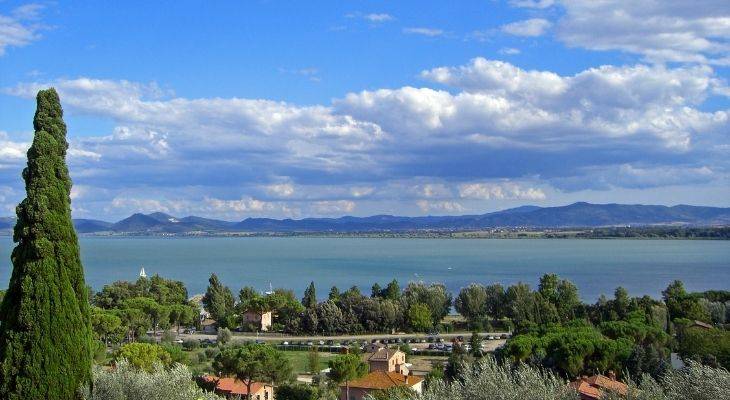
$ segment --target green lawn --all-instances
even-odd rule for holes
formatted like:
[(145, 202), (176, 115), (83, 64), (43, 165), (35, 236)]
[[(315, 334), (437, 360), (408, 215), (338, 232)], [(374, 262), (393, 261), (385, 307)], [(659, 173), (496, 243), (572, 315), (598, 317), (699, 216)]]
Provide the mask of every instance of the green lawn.
[[(295, 374), (304, 374), (308, 373), (308, 351), (284, 351), (284, 353), (290, 361), (292, 365), (293, 370)], [(327, 364), (329, 359), (335, 356), (335, 354), (326, 352), (319, 352), (319, 370), (327, 368)]]

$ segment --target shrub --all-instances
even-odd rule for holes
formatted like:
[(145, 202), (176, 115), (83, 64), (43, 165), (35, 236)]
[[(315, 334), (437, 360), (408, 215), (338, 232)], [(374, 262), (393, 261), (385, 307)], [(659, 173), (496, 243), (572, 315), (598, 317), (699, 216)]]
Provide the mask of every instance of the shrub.
[(459, 400), (484, 399), (495, 400), (518, 399), (541, 400), (577, 400), (576, 392), (567, 385), (567, 383), (552, 373), (536, 368), (523, 365), (513, 368), (509, 364), (499, 365), (492, 356), (485, 356), (480, 361), (463, 368), (464, 373), (450, 385), (439, 379), (431, 380), (428, 389), (421, 395), (422, 400)]
[(207, 358), (212, 359), (218, 354), (219, 350), (216, 348), (210, 347), (212, 348), (206, 348), (204, 351), (205, 354)]
[(169, 353), (160, 345), (144, 343), (129, 343), (120, 348), (115, 355), (114, 359), (119, 365), (122, 360), (126, 360), (128, 364), (136, 368), (148, 371), (152, 371), (156, 364), (160, 364), (163, 366), (168, 366), (172, 363), (172, 358)]
[(616, 393), (607, 393), (602, 400), (622, 400), (627, 399), (636, 400), (730, 400), (730, 372), (721, 368), (713, 368), (689, 360), (686, 367), (678, 370), (669, 370), (659, 382), (645, 374), (639, 386), (630, 381), (628, 394), (625, 398)]
[(203, 391), (195, 384), (187, 367), (179, 364), (170, 369), (166, 370), (159, 364), (150, 371), (139, 370), (125, 361), (119, 361), (114, 369), (105, 372), (101, 367), (96, 367), (93, 374), (93, 390), (84, 396), (85, 400), (223, 400), (223, 398), (212, 393)]
[(164, 331), (161, 338), (161, 342), (166, 343), (173, 343), (173, 342), (175, 339), (175, 335), (173, 332), (169, 331)]
[(218, 330), (217, 337), (217, 342), (221, 345), (223, 345), (227, 343), (232, 339), (232, 335), (231, 331), (227, 328), (221, 328)]
[(200, 343), (198, 340), (192, 339), (187, 339), (189, 340), (185, 340), (182, 344), (182, 347), (186, 350), (191, 351), (200, 347)]

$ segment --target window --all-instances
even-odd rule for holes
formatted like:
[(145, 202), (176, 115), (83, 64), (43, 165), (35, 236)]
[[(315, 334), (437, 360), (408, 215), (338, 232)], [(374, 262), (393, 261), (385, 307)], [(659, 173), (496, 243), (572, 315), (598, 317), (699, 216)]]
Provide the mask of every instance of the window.
[(264, 396), (265, 400), (268, 400), (269, 399), (269, 395), (268, 391), (265, 391)]

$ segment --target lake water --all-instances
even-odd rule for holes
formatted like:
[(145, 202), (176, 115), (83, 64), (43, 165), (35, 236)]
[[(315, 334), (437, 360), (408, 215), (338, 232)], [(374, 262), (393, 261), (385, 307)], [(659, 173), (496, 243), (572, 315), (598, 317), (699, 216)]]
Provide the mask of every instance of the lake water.
[[(689, 290), (730, 289), (730, 241), (650, 240), (480, 239), (476, 240), (424, 239), (313, 238), (105, 238), (81, 237), (80, 242), (87, 283), (97, 290), (107, 283), (117, 280), (135, 280), (142, 265), (148, 273), (184, 281), (191, 295), (204, 292), (209, 275), (214, 272), (236, 293), (243, 285), (251, 285), (261, 290), (268, 289), (269, 281), (276, 287), (290, 288), (301, 294), (310, 281), (315, 281), (319, 297), (325, 297), (333, 284), (342, 290), (356, 284), (367, 294), (375, 281), (383, 285), (395, 277), (402, 285), (410, 281), (443, 282), (453, 293), (471, 282), (512, 284), (521, 281), (535, 285), (543, 273), (555, 273), (576, 283), (584, 300), (593, 302), (602, 292), (610, 296), (618, 285), (624, 286), (633, 295), (649, 294), (656, 297), (673, 279), (682, 279)], [(0, 286), (7, 287), (10, 271), (9, 255), (13, 244), (10, 237), (0, 237)]]

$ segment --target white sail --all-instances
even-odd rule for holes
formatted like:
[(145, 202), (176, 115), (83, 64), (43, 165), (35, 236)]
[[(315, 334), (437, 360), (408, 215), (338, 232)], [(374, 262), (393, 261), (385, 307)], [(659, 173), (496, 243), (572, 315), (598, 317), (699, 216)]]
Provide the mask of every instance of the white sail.
[(139, 276), (141, 278), (147, 278), (147, 275), (143, 266), (140, 271)]

